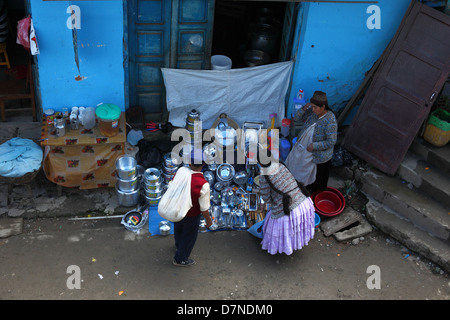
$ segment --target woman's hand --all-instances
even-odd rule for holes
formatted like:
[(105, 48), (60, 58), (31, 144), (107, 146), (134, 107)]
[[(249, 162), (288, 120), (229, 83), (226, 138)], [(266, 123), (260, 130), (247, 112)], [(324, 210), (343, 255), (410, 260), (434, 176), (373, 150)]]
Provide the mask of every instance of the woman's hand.
[(312, 152), (313, 150), (313, 144), (312, 143), (307, 146), (307, 151)]
[(205, 219), (206, 223), (206, 227), (209, 228), (213, 223), (208, 210), (204, 211), (201, 211), (202, 214)]
[(311, 104), (309, 101), (308, 103), (307, 103), (302, 107), (303, 111), (305, 111), (310, 108)]

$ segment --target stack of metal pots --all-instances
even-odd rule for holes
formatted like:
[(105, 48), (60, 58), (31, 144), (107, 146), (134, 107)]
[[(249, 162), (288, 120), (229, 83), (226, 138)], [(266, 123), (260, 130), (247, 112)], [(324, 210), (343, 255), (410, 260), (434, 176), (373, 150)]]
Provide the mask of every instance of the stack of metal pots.
[(163, 156), (163, 180), (166, 185), (171, 181), (172, 181), (181, 163), (175, 158), (171, 157), (171, 153), (168, 153)]
[(194, 141), (196, 133), (200, 133), (199, 137), (200, 139), (202, 138), (201, 133), (202, 135), (201, 127), (198, 122), (200, 121), (200, 115), (198, 111), (194, 109), (191, 110), (191, 111), (187, 113), (186, 124), (186, 129), (188, 130), (191, 137), (191, 144)]
[(117, 181), (115, 186), (118, 197), (118, 201), (120, 205), (128, 207), (134, 206), (139, 202), (140, 189), (139, 178), (137, 170), (137, 162), (135, 158), (128, 155), (124, 155), (116, 159), (116, 175)]
[(157, 206), (161, 198), (165, 191), (166, 186), (163, 182), (161, 172), (159, 169), (153, 168), (149, 168), (144, 171), (143, 177), (143, 181), (142, 185), (144, 192), (144, 196), (146, 201), (149, 206)]

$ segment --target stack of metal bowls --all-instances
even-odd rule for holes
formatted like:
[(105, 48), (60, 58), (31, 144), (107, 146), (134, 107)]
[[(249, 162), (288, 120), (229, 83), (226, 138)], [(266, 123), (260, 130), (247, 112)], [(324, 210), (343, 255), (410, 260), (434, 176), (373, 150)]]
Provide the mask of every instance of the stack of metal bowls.
[(171, 156), (171, 153), (168, 153), (163, 156), (163, 180), (165, 184), (167, 184), (171, 181), (172, 181), (174, 176), (178, 169), (180, 165), (179, 160)]
[(157, 206), (165, 190), (165, 185), (162, 181), (161, 173), (159, 169), (153, 168), (149, 168), (145, 170), (143, 177), (143, 184), (142, 184), (144, 191), (144, 196), (148, 205), (151, 206)]
[(118, 201), (120, 205), (128, 207), (134, 206), (138, 203), (139, 199), (140, 191), (139, 179), (137, 169), (137, 162), (135, 158), (129, 155), (125, 155), (117, 158), (115, 165), (116, 165), (116, 176), (117, 180), (116, 185), (116, 192), (118, 196)]
[(195, 136), (196, 132), (200, 133), (199, 134), (199, 138), (201, 139), (202, 137), (202, 133), (201, 128), (196, 122), (200, 122), (200, 115), (198, 111), (194, 109), (189, 112), (188, 112), (186, 120), (186, 128), (189, 132), (191, 137), (191, 143), (193, 143)]

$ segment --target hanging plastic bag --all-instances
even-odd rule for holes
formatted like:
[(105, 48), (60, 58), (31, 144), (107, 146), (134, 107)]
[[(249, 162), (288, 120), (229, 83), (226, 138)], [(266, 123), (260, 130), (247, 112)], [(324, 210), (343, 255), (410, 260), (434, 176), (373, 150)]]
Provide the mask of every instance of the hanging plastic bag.
[(263, 228), (265, 221), (265, 217), (263, 220), (256, 223), (251, 226), (247, 231), (254, 236), (261, 239), (263, 238)]
[(31, 20), (30, 16), (26, 17), (27, 18), (22, 19), (17, 22), (17, 36), (16, 43), (21, 45), (28, 49), (30, 48), (29, 33), (30, 26)]
[(172, 222), (177, 222), (183, 219), (192, 206), (191, 191), (191, 181), (192, 171), (186, 167), (182, 167), (178, 169), (173, 180), (169, 184), (168, 188), (159, 202), (158, 207), (158, 212), (161, 217)]
[(30, 28), (30, 50), (32, 55), (36, 55), (40, 53), (36, 37), (33, 21), (31, 19)]

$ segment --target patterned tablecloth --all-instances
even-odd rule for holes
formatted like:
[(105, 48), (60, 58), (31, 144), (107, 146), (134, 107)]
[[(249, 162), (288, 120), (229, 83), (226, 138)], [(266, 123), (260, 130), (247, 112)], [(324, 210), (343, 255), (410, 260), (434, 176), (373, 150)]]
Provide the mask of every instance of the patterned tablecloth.
[(56, 128), (47, 126), (47, 122), (44, 118), (41, 135), (41, 145), (45, 147), (43, 166), (46, 175), (49, 180), (59, 185), (67, 187), (77, 187), (81, 189), (88, 189), (104, 187), (114, 187), (116, 182), (115, 171), (115, 161), (119, 155), (124, 154), (126, 138), (125, 121), (125, 116), (122, 112), (119, 124), (119, 134), (113, 137), (106, 137), (102, 135), (98, 127), (98, 123), (93, 129), (88, 130), (81, 126), (79, 130), (71, 130), (70, 125), (66, 125), (66, 131), (64, 136), (60, 137), (56, 137)]

